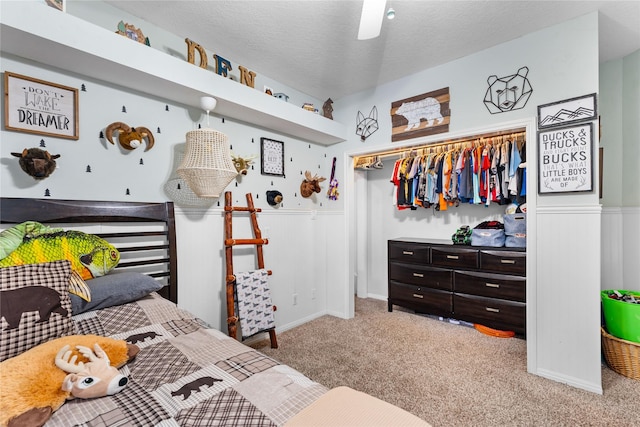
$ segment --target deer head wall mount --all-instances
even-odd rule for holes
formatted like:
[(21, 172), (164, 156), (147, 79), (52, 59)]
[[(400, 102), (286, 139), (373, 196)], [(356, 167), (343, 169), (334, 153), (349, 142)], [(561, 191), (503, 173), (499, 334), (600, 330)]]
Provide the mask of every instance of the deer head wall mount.
[(320, 182), (327, 180), (325, 177), (320, 177), (317, 175), (312, 176), (309, 170), (305, 172), (305, 178), (302, 182), (300, 186), (300, 190), (302, 197), (308, 198), (315, 192), (317, 193), (321, 192)]

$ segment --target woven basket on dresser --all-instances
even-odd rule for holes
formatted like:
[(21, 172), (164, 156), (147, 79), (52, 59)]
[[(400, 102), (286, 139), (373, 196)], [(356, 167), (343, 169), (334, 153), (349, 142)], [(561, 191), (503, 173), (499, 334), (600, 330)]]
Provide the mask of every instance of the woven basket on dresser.
[(640, 380), (640, 344), (615, 337), (610, 334), (601, 327), (602, 342), (602, 346), (606, 362), (611, 369), (620, 374), (635, 379)]

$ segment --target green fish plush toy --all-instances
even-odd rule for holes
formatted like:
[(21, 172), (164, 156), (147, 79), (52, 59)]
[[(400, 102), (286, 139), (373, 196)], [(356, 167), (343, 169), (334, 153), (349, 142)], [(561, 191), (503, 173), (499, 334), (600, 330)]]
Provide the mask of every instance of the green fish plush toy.
[(0, 232), (0, 267), (40, 263), (61, 260), (69, 260), (73, 271), (77, 275), (71, 283), (70, 292), (74, 293), (83, 298), (90, 300), (89, 292), (84, 280), (105, 275), (117, 265), (120, 259), (120, 255), (117, 249), (105, 240), (95, 235), (73, 230), (66, 230), (51, 228), (37, 222), (30, 221), (19, 224), (4, 231)]

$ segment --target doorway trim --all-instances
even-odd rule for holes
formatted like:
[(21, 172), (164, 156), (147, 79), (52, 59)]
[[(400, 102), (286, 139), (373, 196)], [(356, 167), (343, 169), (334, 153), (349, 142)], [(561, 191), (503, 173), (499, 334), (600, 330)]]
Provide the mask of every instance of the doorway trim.
[(366, 172), (356, 171), (353, 166), (355, 158), (360, 156), (375, 155), (375, 153), (401, 147), (406, 148), (464, 138), (468, 136), (485, 134), (519, 128), (525, 128), (528, 143), (526, 151), (527, 171), (526, 185), (528, 194), (527, 203), (527, 241), (526, 294), (527, 372), (537, 374), (537, 333), (536, 321), (537, 317), (536, 282), (537, 253), (536, 230), (537, 180), (536, 117), (494, 124), (483, 128), (468, 129), (448, 133), (445, 137), (441, 134), (415, 139), (410, 144), (402, 143), (376, 145), (368, 148), (344, 152), (343, 157), (345, 189), (345, 244), (347, 256), (346, 281), (349, 285), (346, 294), (347, 319), (355, 316), (354, 293), (359, 297), (367, 297), (367, 265), (361, 265), (367, 260), (368, 236), (366, 232), (368, 219), (367, 211), (359, 201), (367, 199), (366, 179), (362, 175)]

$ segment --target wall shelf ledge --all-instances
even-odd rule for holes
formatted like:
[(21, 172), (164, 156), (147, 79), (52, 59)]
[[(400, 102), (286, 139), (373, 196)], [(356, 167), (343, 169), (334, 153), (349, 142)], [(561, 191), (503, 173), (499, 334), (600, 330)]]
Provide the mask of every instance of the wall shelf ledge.
[(92, 78), (199, 109), (200, 96), (214, 96), (219, 100), (215, 114), (299, 139), (326, 146), (345, 141), (347, 133), (346, 126), (340, 123), (266, 95), (260, 91), (246, 86), (150, 47), (133, 41), (69, 14), (58, 11), (39, 2), (1, 2), (0, 27), (0, 51), (41, 63), (45, 65)]

